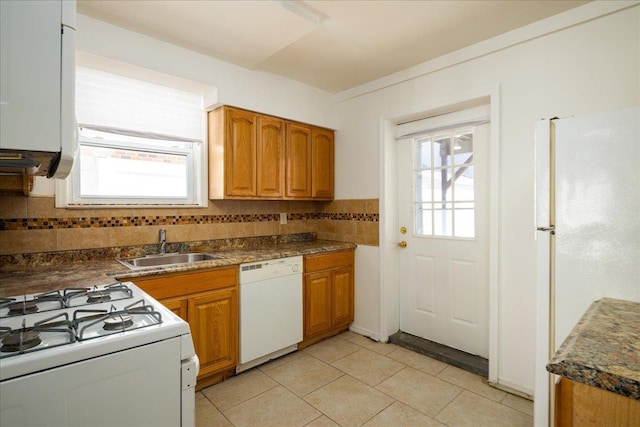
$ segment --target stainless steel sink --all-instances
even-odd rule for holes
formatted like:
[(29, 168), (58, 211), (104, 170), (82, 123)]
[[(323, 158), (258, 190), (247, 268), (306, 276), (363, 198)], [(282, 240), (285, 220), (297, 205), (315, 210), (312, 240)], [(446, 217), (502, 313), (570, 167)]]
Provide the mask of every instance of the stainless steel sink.
[(152, 267), (160, 267), (181, 264), (221, 259), (221, 256), (209, 253), (170, 253), (168, 254), (149, 255), (142, 257), (125, 259), (117, 258), (116, 260), (125, 266), (131, 269), (136, 269)]

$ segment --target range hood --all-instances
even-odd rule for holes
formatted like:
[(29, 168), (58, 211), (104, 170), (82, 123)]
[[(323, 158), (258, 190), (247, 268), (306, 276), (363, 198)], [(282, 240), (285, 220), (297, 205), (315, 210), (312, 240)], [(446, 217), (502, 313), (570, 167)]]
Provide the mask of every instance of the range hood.
[(70, 173), (77, 150), (77, 127), (75, 121), (75, 32), (76, 6), (75, 1), (54, 0), (45, 2), (15, 1), (0, 1), (0, 57), (2, 65), (0, 76), (0, 174), (45, 176), (51, 178), (64, 178)]
[(66, 177), (70, 171), (73, 163), (73, 157), (75, 153), (63, 156), (62, 152), (22, 151), (1, 149), (0, 152), (0, 175), (29, 175), (62, 178)]

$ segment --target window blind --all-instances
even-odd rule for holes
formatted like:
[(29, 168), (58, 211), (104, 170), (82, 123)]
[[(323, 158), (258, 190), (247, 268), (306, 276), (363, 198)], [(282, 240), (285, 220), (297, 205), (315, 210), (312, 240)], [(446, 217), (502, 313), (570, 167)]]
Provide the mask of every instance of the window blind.
[(178, 137), (182, 139), (204, 141), (205, 121), (201, 95), (105, 72), (90, 68), (78, 66), (76, 70), (76, 114), (78, 123), (104, 128), (124, 129), (145, 134), (154, 134)]
[(415, 136), (425, 132), (429, 132), (464, 126), (473, 126), (489, 122), (490, 118), (490, 107), (488, 104), (453, 112), (400, 124), (396, 125), (396, 139), (405, 138)]

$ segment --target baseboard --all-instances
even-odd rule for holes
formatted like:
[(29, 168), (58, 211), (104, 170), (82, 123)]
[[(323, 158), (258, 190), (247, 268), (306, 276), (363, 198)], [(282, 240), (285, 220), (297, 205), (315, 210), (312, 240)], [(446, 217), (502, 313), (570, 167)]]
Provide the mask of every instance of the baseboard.
[(375, 341), (381, 342), (380, 341), (380, 335), (377, 333), (373, 331), (352, 324), (352, 325), (348, 326), (350, 331), (369, 338)]
[(490, 383), (490, 385), (494, 387), (502, 390), (519, 396), (529, 400), (534, 400), (534, 394), (533, 390), (525, 389), (523, 391), (522, 387), (517, 386), (516, 384), (504, 379), (498, 378), (499, 383)]

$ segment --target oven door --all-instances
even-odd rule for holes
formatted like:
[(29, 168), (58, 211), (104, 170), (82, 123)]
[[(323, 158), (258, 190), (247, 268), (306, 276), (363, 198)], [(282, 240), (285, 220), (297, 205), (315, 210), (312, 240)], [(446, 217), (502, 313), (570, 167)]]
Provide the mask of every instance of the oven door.
[[(181, 426), (181, 402), (182, 386), (181, 381), (180, 338), (176, 337), (147, 345), (4, 381), (0, 385), (0, 425), (7, 426), (169, 426)], [(41, 354), (46, 358), (46, 350)]]

